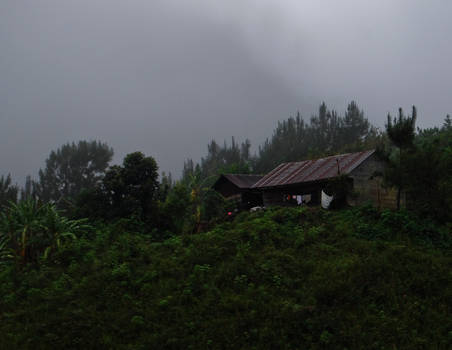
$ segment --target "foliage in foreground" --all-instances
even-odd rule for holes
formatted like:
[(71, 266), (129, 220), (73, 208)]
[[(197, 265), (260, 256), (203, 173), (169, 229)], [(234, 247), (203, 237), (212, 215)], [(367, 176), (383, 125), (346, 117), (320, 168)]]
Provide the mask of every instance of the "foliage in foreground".
[(415, 349), (424, 348), (447, 349), (452, 345), (451, 284), (450, 227), (439, 228), (403, 212), (378, 212), (369, 207), (338, 212), (327, 212), (320, 209), (291, 209), (285, 208), (256, 213), (241, 213), (234, 221), (221, 224), (209, 232), (175, 237), (160, 243), (151, 243), (151, 237), (131, 232), (123, 222), (100, 227), (92, 237), (84, 236), (65, 245), (55, 254), (39, 265), (29, 265), (25, 268), (10, 264), (0, 268), (0, 340), (3, 348), (40, 349), (56, 348), (181, 349), (359, 349)]
[(37, 262), (39, 258), (47, 259), (50, 254), (56, 252), (66, 241), (77, 239), (77, 234), (91, 231), (91, 226), (86, 223), (86, 219), (72, 220), (65, 217), (56, 208), (53, 204), (45, 204), (32, 200), (25, 200), (16, 204), (11, 202), (9, 207), (5, 208), (5, 212), (0, 212), (0, 261), (9, 258), (15, 258), (21, 264), (33, 262)]

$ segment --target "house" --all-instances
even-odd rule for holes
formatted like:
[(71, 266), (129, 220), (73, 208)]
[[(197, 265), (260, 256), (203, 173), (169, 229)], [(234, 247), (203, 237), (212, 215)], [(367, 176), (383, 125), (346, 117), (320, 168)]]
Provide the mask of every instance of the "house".
[(385, 163), (374, 150), (360, 152), (343, 154), (317, 159), (286, 163), (281, 164), (252, 185), (250, 191), (258, 191), (262, 194), (264, 206), (287, 206), (307, 203), (313, 205), (319, 205), (322, 200), (322, 195), (328, 198), (325, 192), (334, 179), (345, 179), (343, 186), (349, 188), (344, 199), (349, 205), (356, 205), (371, 202), (377, 207), (396, 208), (396, 190), (382, 187), (382, 177), (385, 167)]
[(251, 190), (251, 187), (262, 178), (262, 175), (234, 174), (222, 174), (212, 187), (224, 197), (229, 200), (235, 200), (241, 208), (248, 209), (255, 206), (259, 206), (263, 205), (261, 191)]

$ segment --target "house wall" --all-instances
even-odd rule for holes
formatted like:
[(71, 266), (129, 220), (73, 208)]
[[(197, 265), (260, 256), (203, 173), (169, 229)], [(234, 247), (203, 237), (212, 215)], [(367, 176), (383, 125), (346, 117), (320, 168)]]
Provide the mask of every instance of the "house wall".
[(230, 182), (225, 180), (223, 180), (223, 181), (215, 186), (215, 190), (225, 197), (227, 199), (229, 199), (233, 197), (238, 195), (240, 198), (240, 195), (242, 191), (236, 186)]
[(227, 200), (236, 202), (239, 207), (246, 210), (252, 207), (259, 206), (263, 205), (262, 194), (259, 192), (255, 192), (248, 189), (241, 189), (226, 179), (223, 179), (216, 184), (214, 188), (219, 193)]
[(292, 186), (282, 187), (281, 189), (275, 190), (264, 190), (263, 195), (263, 202), (264, 206), (297, 206), (296, 201), (290, 201), (286, 200), (288, 195), (304, 195), (308, 194), (312, 196), (308, 205), (316, 205), (320, 203), (320, 198), (321, 184), (316, 186), (310, 186), (309, 188), (298, 186), (300, 187)]
[[(354, 194), (347, 198), (347, 202), (351, 205), (361, 205), (370, 202), (375, 206), (379, 208), (396, 208), (397, 204), (397, 190), (394, 188), (386, 188), (382, 186), (383, 178), (382, 173), (383, 175), (385, 168), (385, 162), (379, 159), (377, 155), (373, 154), (349, 174), (349, 177), (353, 179), (353, 188)], [(404, 205), (404, 198), (401, 199), (402, 205)], [(375, 174), (377, 173), (381, 174), (379, 176)]]
[(266, 191), (264, 192), (263, 193), (263, 202), (264, 206), (268, 207), (269, 206), (287, 206), (287, 204), (284, 200), (282, 192)]
[(242, 194), (241, 199), (243, 208), (248, 209), (249, 209), (256, 206), (262, 206), (263, 202), (262, 193), (258, 192), (244, 191)]

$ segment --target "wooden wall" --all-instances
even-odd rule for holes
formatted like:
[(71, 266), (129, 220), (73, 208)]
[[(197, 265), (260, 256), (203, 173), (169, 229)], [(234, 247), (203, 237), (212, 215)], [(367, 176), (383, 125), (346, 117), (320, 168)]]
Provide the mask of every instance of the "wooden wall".
[[(377, 208), (396, 208), (397, 189), (393, 188), (388, 188), (383, 186), (383, 179), (382, 174), (384, 173), (385, 165), (383, 161), (379, 160), (376, 154), (374, 154), (351, 172), (350, 176), (353, 180), (353, 190), (354, 194), (348, 197), (347, 200), (350, 205), (361, 205), (370, 202)], [(402, 195), (402, 205), (404, 205), (404, 199)], [(380, 173), (381, 175), (377, 177), (376, 173)]]
[(263, 192), (263, 202), (264, 206), (268, 207), (269, 206), (288, 206), (288, 203), (284, 201), (284, 196), (282, 192), (272, 191), (267, 191)]
[(221, 195), (227, 199), (230, 199), (235, 196), (240, 196), (240, 195), (242, 191), (236, 186), (229, 181), (223, 178), (215, 187), (215, 190), (221, 194)]
[(311, 194), (311, 199), (308, 205), (316, 205), (320, 204), (320, 192), (323, 185), (318, 185), (316, 186), (310, 186), (309, 188), (292, 186), (293, 187), (285, 187), (278, 190), (275, 189), (271, 190), (267, 190), (263, 192), (263, 202), (264, 206), (295, 206), (297, 205), (296, 201), (290, 201), (286, 200), (288, 195), (302, 195)]

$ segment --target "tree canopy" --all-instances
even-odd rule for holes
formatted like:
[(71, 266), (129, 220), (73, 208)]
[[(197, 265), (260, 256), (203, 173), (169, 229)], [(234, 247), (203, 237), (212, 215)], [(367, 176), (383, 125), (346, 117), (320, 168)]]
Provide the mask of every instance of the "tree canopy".
[(412, 116), (405, 115), (401, 107), (399, 110), (398, 118), (392, 118), (389, 113), (387, 117), (386, 131), (390, 141), (399, 149), (398, 155), (389, 160), (392, 161), (386, 173), (386, 178), (389, 183), (397, 187), (397, 208), (400, 208), (401, 199), (401, 195), (408, 177), (410, 175), (406, 173), (406, 159), (403, 155), (403, 150), (413, 149), (414, 141), (416, 135), (415, 130), (415, 124), (417, 116), (416, 106), (412, 106)]
[(334, 110), (329, 110), (324, 102), (319, 107), (318, 114), (311, 117), (309, 123), (305, 122), (300, 113), (283, 121), (279, 122), (271, 138), (266, 140), (259, 150), (255, 163), (255, 171), (261, 173), (269, 171), (282, 162), (300, 161), (310, 157), (323, 156), (345, 151), (355, 151), (363, 149), (368, 142), (374, 140), (377, 135), (376, 129), (370, 123), (356, 103), (352, 101), (348, 106), (343, 117)]
[(386, 130), (389, 138), (394, 145), (400, 149), (411, 147), (413, 143), (415, 136), (415, 124), (417, 116), (417, 111), (415, 106), (412, 106), (412, 115), (405, 115), (402, 109), (403, 108), (399, 108), (399, 113), (398, 118), (394, 117), (393, 120), (390, 114), (388, 114), (387, 119)]
[(45, 169), (39, 171), (39, 181), (37, 184), (37, 193), (40, 200), (57, 202), (63, 199), (71, 199), (78, 195), (82, 190), (91, 189), (95, 187), (101, 179), (111, 160), (113, 155), (113, 149), (106, 144), (98, 141), (80, 141), (77, 143), (67, 143), (55, 151), (52, 151), (46, 161), (46, 165)]
[(149, 156), (147, 157), (141, 152), (136, 152), (128, 154), (124, 159), (122, 166), (114, 165), (106, 172), (102, 185), (109, 202), (113, 206), (114, 210), (122, 215), (139, 210), (141, 216), (145, 219), (149, 218), (152, 212), (153, 203), (155, 202), (159, 187), (158, 176), (158, 167), (154, 158)]

